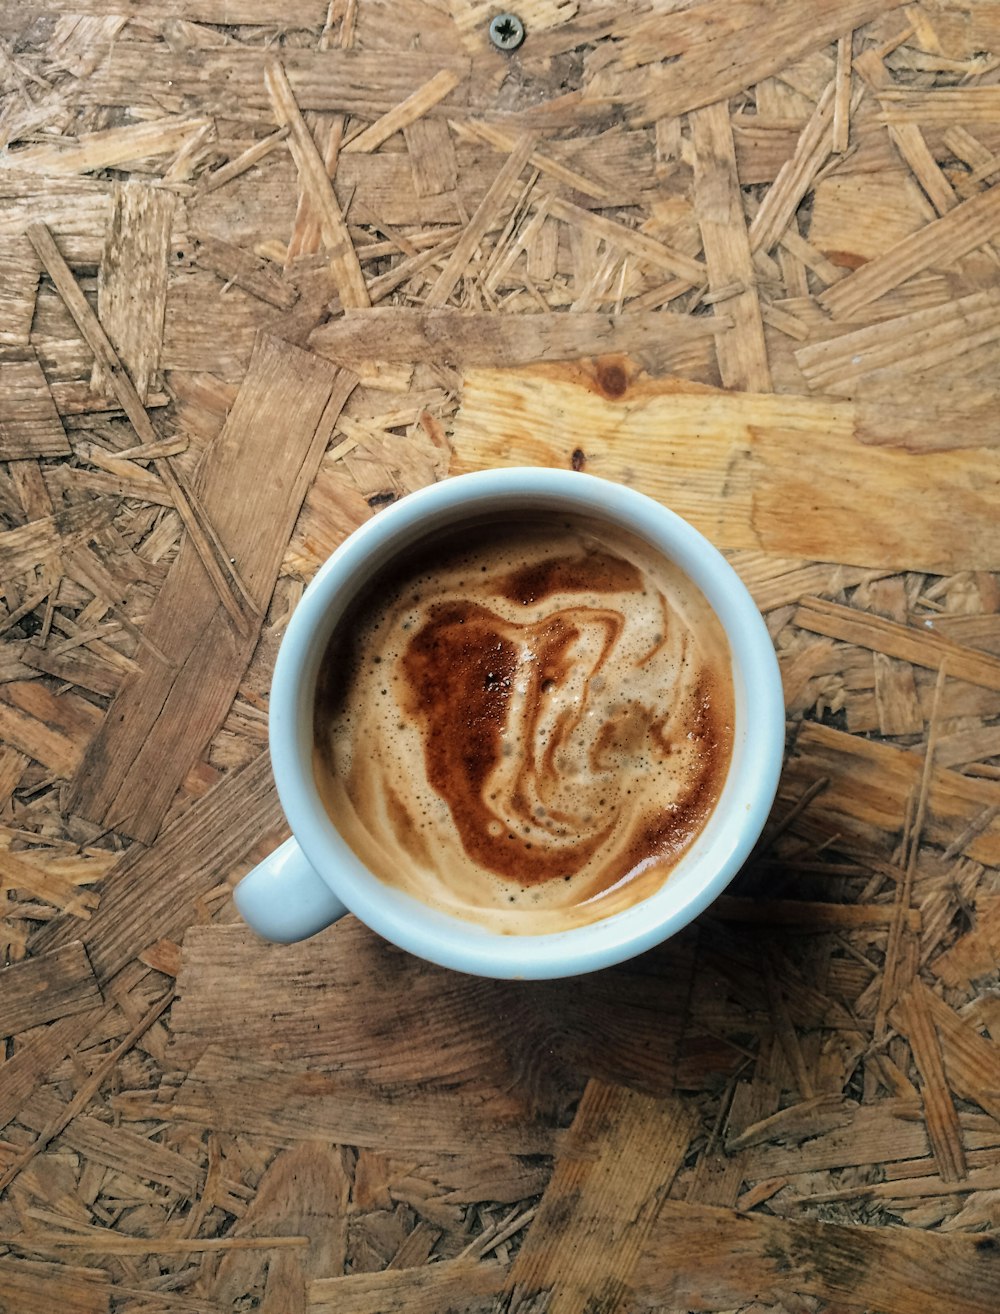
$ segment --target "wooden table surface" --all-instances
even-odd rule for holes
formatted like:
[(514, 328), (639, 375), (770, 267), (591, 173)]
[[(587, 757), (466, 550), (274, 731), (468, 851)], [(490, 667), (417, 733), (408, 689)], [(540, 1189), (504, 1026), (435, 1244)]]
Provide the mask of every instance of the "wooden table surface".
[[(488, 44), (489, 4), (455, 0), (3, 0), (0, 15), (0, 858), (0, 1312), (166, 1314), (261, 1310), (271, 1314), (643, 1314), (650, 1312), (997, 1314), (1000, 1298), (1000, 465), (995, 410), (1000, 357), (1000, 4), (987, 0), (524, 1), (525, 44), (510, 55)], [(265, 753), (269, 681), (282, 629), (315, 568), (350, 530), (403, 494), (459, 470), (523, 462), (571, 466), (636, 485), (679, 510), (725, 549), (767, 618), (786, 681), (789, 756), (773, 817), (750, 865), (697, 925), (647, 957), (580, 981), (506, 984), (464, 978), (412, 960), (349, 919), (299, 947), (263, 946), (238, 923), (231, 887), (285, 832)]]

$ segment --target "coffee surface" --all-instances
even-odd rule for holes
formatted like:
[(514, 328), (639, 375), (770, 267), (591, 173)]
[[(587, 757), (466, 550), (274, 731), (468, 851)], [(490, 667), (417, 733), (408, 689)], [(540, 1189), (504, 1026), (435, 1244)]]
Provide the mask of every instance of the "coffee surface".
[(717, 618), (691, 580), (637, 537), (596, 520), (555, 515), (475, 524), (426, 544), (401, 567), (374, 580), (338, 627), (320, 668), (315, 713), (315, 776), (325, 806), (347, 842), (379, 878), (433, 905), (500, 930), (522, 933), (551, 931), (591, 922), (634, 904), (658, 888), (709, 817), (724, 784), (732, 749), (733, 695), (728, 643)]

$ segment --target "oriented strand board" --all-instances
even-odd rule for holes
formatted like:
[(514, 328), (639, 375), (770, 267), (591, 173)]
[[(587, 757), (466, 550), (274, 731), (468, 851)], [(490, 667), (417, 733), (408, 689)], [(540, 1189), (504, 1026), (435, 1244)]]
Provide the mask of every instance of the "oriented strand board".
[(261, 835), (275, 834), (283, 822), (265, 754), (225, 778), (170, 824), (152, 849), (135, 844), (108, 872), (101, 907), (82, 929), (67, 923), (49, 925), (37, 940), (40, 951), (75, 938), (82, 939), (100, 983), (107, 983), (133, 959), (165, 935), (178, 935), (192, 917), (191, 909), (257, 842)]
[[(91, 745), (74, 785), (74, 806), (80, 812), (149, 841), (155, 838), (178, 785), (228, 711), (260, 631), (237, 634), (205, 577), (195, 552), (188, 546), (178, 557), (143, 632), (164, 653), (165, 661), (148, 660), (143, 670), (125, 681), (102, 732)], [(319, 360), (275, 339), (261, 338), (227, 424), (199, 470), (194, 487), (226, 549), (236, 561), (260, 617), (267, 606), (292, 524), (353, 381)], [(274, 451), (273, 436), (279, 429), (284, 438), (279, 451)], [(266, 463), (269, 478), (262, 482), (259, 469)]]
[[(1, 6), (0, 234), (0, 1003), (19, 1028), (0, 1052), (0, 1307), (151, 1314), (421, 1314), (643, 1314), (647, 1311), (996, 1314), (1000, 1131), (1000, 1005), (995, 997), (1000, 897), (1000, 567), (995, 399), (1000, 377), (994, 192), (1000, 178), (1000, 7), (991, 0), (716, 0), (623, 6), (522, 0), (526, 39), (513, 55), (490, 46), (483, 0), (150, 0), (140, 7), (107, 0)], [(301, 946), (264, 945), (237, 922), (231, 887), (286, 834), (267, 759), (268, 690), (281, 635), (310, 577), (348, 533), (406, 494), (464, 468), (524, 462), (583, 468), (642, 488), (680, 510), (723, 546), (763, 612), (785, 683), (789, 752), (771, 819), (746, 869), (679, 940), (609, 971), (566, 982), (490, 982), (441, 971), (382, 943), (350, 917)]]
[(897, 7), (896, 0), (819, 0), (806, 10), (792, 0), (781, 0), (776, 6), (756, 0), (738, 0), (721, 12), (708, 0), (675, 13), (654, 14), (639, 22), (611, 58), (623, 69), (657, 61), (665, 55), (674, 56), (666, 68), (655, 70), (638, 110), (638, 121), (645, 122), (695, 109), (767, 77), (808, 52), (822, 48), (843, 33)]

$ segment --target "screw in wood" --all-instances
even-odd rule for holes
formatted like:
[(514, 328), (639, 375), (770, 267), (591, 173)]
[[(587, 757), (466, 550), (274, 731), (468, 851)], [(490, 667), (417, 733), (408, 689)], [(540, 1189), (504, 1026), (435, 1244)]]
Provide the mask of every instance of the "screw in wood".
[(522, 20), (512, 13), (502, 13), (494, 17), (489, 24), (489, 36), (492, 43), (499, 49), (505, 51), (513, 51), (521, 45), (525, 36), (525, 29)]

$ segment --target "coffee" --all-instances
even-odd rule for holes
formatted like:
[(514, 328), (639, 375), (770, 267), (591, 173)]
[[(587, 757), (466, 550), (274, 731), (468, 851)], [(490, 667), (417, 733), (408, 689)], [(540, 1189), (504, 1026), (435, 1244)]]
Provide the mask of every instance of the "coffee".
[(431, 905), (497, 930), (528, 934), (563, 930), (603, 918), (645, 899), (661, 885), (704, 826), (721, 794), (733, 746), (733, 688), (729, 648), (721, 624), (691, 579), (638, 537), (596, 518), (556, 514), (473, 522), (428, 541), (369, 583), (336, 629), (320, 667), (314, 717), (314, 775), (325, 807), (341, 834), (376, 877)]

